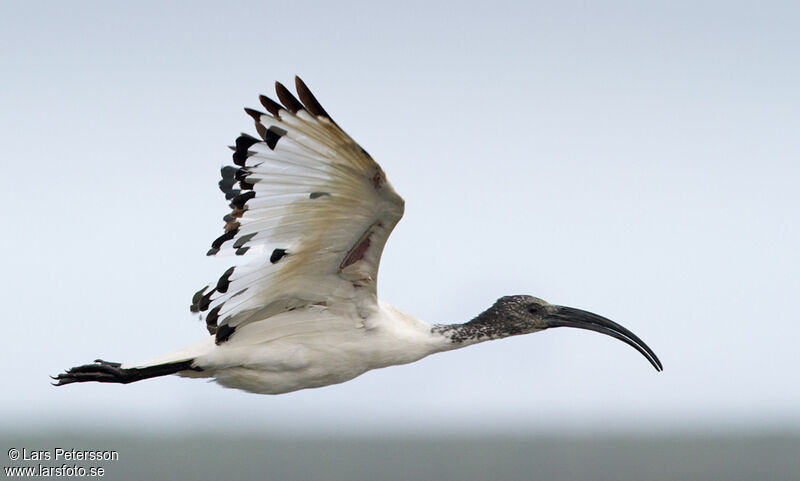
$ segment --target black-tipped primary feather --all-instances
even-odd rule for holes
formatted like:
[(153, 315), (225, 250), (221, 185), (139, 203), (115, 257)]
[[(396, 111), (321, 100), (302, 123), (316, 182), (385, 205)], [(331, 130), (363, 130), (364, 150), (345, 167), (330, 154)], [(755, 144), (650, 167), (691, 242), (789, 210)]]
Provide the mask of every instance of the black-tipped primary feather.
[(222, 178), (224, 179), (220, 180), (218, 184), (220, 189), (223, 193), (228, 194), (232, 191), (233, 185), (237, 182), (235, 179), (231, 178)]
[(236, 230), (232, 230), (227, 232), (220, 236), (212, 242), (212, 249), (219, 249), (225, 242), (230, 240), (234, 238), (237, 232)]
[(266, 128), (262, 123), (256, 122), (255, 125), (256, 130), (259, 135), (262, 139), (266, 140), (268, 134), (266, 133), (268, 132)]
[(277, 143), (280, 138), (287, 133), (287, 131), (275, 126), (271, 126), (266, 132), (264, 136), (264, 140), (268, 147), (272, 150), (274, 150)]
[(243, 246), (248, 242), (254, 237), (257, 235), (257, 231), (240, 237), (233, 245), (234, 248), (238, 248)]
[(284, 85), (277, 81), (275, 85), (277, 95), (279, 99), (283, 104), (286, 109), (292, 113), (296, 113), (301, 110), (304, 110), (303, 104), (298, 100), (294, 96)]
[(251, 146), (261, 141), (243, 132), (236, 140), (236, 144), (235, 151), (232, 156), (233, 160), (236, 165), (244, 166), (247, 158), (251, 154), (248, 150)]
[(207, 314), (206, 319), (206, 324), (210, 334), (214, 334), (216, 330), (217, 326), (217, 322), (222, 305), (219, 305), (214, 308)]
[(216, 328), (216, 332), (215, 343), (220, 344), (230, 338), (230, 337), (234, 332), (235, 328), (223, 323), (223, 324)]
[(313, 94), (311, 92), (305, 83), (296, 75), (295, 80), (296, 89), (299, 97), (306, 109), (315, 116), (323, 116), (333, 121), (331, 117), (324, 109)]
[(277, 119), (281, 116), (279, 116), (279, 111), (285, 109), (281, 105), (270, 98), (264, 95), (260, 95), (259, 99), (261, 103), (270, 114)]
[(243, 209), (246, 202), (251, 199), (255, 197), (256, 193), (253, 191), (248, 191), (237, 196), (233, 199), (231, 203), (231, 207), (237, 209)]
[(264, 113), (253, 109), (248, 108), (244, 108), (245, 112), (253, 118), (254, 120), (256, 130), (262, 139), (266, 140), (267, 135), (267, 131), (266, 127), (262, 124), (260, 120)]
[(237, 233), (240, 226), (240, 222), (238, 220), (234, 220), (224, 225), (224, 232), (237, 231)]
[(216, 290), (221, 293), (226, 293), (229, 287), (230, 283), (230, 277), (235, 269), (235, 266), (225, 271), (218, 281), (216, 286)]
[(259, 140), (246, 133), (241, 133), (239, 137), (236, 140), (236, 150), (246, 150), (250, 148), (254, 144), (259, 142)]
[(241, 170), (235, 167), (231, 166), (225, 166), (221, 168), (221, 175), (223, 179), (234, 179), (236, 174), (238, 170)]
[(244, 208), (233, 208), (232, 212), (229, 215), (232, 217), (237, 218), (241, 218), (243, 215), (247, 210), (247, 206), (242, 207)]
[(245, 107), (244, 110), (247, 114), (253, 118), (255, 122), (260, 123), (261, 117), (262, 115), (266, 115), (262, 112), (258, 111), (257, 110)]
[(199, 312), (199, 304), (205, 292), (210, 286), (205, 286), (200, 290), (195, 293), (192, 298), (192, 303), (190, 307), (190, 311), (194, 313)]
[(237, 169), (232, 167), (231, 168), (235, 170), (235, 171), (232, 177), (237, 181), (241, 181), (245, 179), (251, 172), (245, 168), (241, 168)]
[(213, 289), (201, 297), (199, 304), (198, 302), (198, 307), (200, 311), (204, 311), (208, 310), (209, 307), (211, 302), (211, 297), (216, 291), (216, 289)]

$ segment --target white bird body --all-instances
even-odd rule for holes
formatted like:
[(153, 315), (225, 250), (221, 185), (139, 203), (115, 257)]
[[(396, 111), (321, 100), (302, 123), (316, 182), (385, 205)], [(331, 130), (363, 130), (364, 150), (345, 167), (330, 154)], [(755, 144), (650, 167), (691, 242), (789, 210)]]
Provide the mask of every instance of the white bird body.
[(412, 362), (431, 354), (489, 340), (562, 326), (586, 328), (611, 335), (635, 347), (660, 371), (661, 364), (649, 348), (631, 332), (609, 320), (585, 311), (552, 305), (530, 296), (506, 296), (468, 323), (431, 326), (377, 299), (377, 276), (380, 257), (390, 233), (403, 215), (404, 201), (393, 189), (381, 167), (332, 120), (300, 79), (295, 82), (302, 103), (278, 82), (275, 88), (282, 105), (262, 95), (261, 102), (270, 114), (244, 109), (253, 117), (260, 139), (244, 134), (237, 138), (233, 156), (234, 166), (223, 166), (219, 185), (233, 209), (225, 218), (224, 234), (214, 241), (208, 255), (232, 253), (252, 262), (235, 265), (193, 296), (191, 310), (203, 319), (211, 336), (181, 349), (142, 362), (121, 364), (102, 361), (72, 368), (56, 377), (57, 385), (88, 381), (127, 383), (171, 373), (189, 377), (212, 377), (221, 385), (258, 393), (276, 394), (344, 382), (372, 369)]
[(203, 367), (204, 371), (181, 371), (181, 375), (188, 377), (214, 377), (218, 383), (228, 387), (264, 394), (279, 394), (306, 388), (318, 387), (345, 382), (373, 369), (413, 362), (436, 352), (450, 349), (452, 344), (445, 336), (432, 332), (432, 326), (380, 300), (367, 318), (362, 319), (353, 305), (344, 303), (327, 307), (311, 306), (286, 312), (245, 325), (226, 342), (220, 345), (215, 344), (212, 336), (192, 345), (167, 354), (139, 362), (122, 364), (123, 369), (138, 368), (193, 359), (197, 366)]

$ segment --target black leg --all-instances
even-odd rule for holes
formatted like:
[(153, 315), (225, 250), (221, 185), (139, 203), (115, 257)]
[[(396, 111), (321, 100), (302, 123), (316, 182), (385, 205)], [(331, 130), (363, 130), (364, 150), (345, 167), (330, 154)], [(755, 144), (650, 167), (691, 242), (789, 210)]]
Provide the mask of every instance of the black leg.
[(93, 363), (74, 367), (51, 378), (55, 380), (53, 385), (60, 386), (77, 382), (94, 382), (121, 383), (125, 384), (145, 379), (172, 374), (186, 370), (194, 370), (199, 371), (203, 369), (191, 365), (193, 361), (189, 360), (180, 362), (163, 364), (141, 368), (122, 369), (120, 363), (106, 361), (98, 359)]

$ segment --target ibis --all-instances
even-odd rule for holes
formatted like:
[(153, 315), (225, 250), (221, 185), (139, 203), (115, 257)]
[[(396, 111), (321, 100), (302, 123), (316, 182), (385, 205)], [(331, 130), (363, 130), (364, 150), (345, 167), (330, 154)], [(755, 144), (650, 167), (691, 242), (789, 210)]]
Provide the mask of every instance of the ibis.
[(387, 239), (404, 213), (404, 201), (395, 191), (379, 164), (334, 121), (299, 77), (295, 77), (296, 95), (276, 81), (277, 100), (259, 96), (265, 111), (244, 109), (253, 118), (258, 137), (242, 133), (231, 148), (233, 165), (222, 166), (219, 186), (231, 206), (224, 218), (224, 233), (211, 243), (208, 256), (228, 254), (242, 257), (215, 281), (203, 287), (192, 297), (191, 310), (204, 321), (208, 334), (194, 344), (139, 362), (118, 363), (99, 360), (72, 368), (53, 377), (55, 386), (84, 382), (128, 383), (165, 375), (212, 379), (223, 386), (263, 394), (278, 394), (346, 382), (372, 369), (414, 362), (429, 355), (489, 341), (561, 327), (585, 329), (611, 336), (632, 346), (660, 372), (663, 366), (656, 355), (636, 334), (609, 319), (584, 310), (551, 304), (530, 295), (505, 295), (473, 319), (461, 324), (429, 324), (377, 298), (377, 277), (380, 260)]

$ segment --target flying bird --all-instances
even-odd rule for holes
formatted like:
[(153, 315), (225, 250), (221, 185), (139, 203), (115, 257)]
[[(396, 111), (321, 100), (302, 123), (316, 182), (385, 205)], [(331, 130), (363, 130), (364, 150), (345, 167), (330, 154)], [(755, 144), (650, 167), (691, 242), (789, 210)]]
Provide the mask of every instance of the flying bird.
[(128, 383), (171, 374), (195, 378), (211, 378), (223, 386), (263, 394), (277, 394), (345, 382), (373, 369), (413, 362), (430, 355), (492, 340), (559, 327), (587, 329), (614, 337), (637, 349), (659, 372), (663, 366), (653, 351), (631, 331), (606, 318), (587, 311), (552, 304), (528, 295), (504, 296), (467, 323), (430, 325), (377, 298), (377, 275), (384, 244), (404, 213), (404, 203), (377, 162), (334, 121), (299, 77), (295, 78), (297, 97), (276, 81), (277, 102), (263, 95), (259, 98), (266, 112), (245, 108), (254, 121), (258, 137), (241, 133), (232, 148), (233, 165), (222, 166), (219, 187), (230, 202), (231, 212), (224, 217), (224, 233), (212, 242), (208, 256), (231, 253), (249, 260), (228, 268), (217, 281), (203, 287), (193, 297), (190, 310), (204, 320), (209, 334), (199, 342), (147, 360), (122, 364), (100, 360), (72, 368), (52, 378), (57, 386), (86, 381)]

